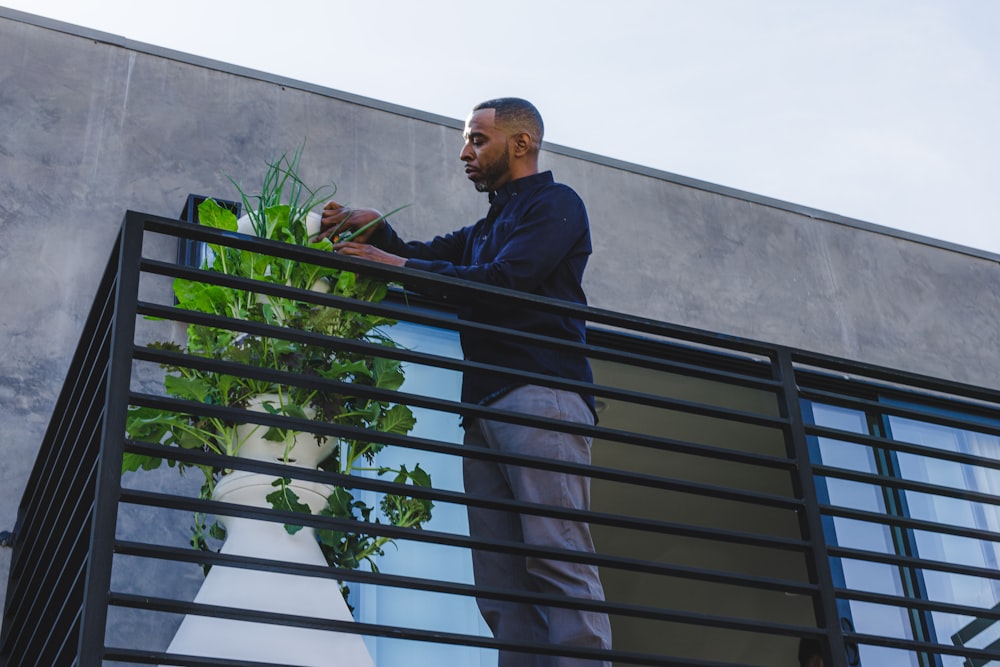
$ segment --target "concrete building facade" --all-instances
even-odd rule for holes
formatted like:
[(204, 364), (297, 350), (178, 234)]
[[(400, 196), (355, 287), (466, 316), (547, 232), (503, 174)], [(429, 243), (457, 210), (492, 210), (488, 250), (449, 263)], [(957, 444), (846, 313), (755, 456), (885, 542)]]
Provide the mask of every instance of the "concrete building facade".
[[(394, 219), (395, 227), (414, 238), (426, 238), (476, 220), (485, 209), (485, 199), (471, 189), (460, 168), (461, 121), (182, 54), (0, 8), (0, 272), (5, 316), (0, 321), (0, 427), (6, 439), (0, 463), (0, 529), (12, 528), (21, 494), (113, 241), (126, 209), (176, 217), (190, 193), (229, 198), (238, 196), (229, 179), (254, 187), (265, 163), (305, 143), (301, 173), (311, 183), (335, 182), (341, 201), (389, 210), (407, 205)], [(1000, 256), (886, 229), (872, 224), (554, 145), (546, 145), (542, 165), (578, 191), (588, 205), (595, 247), (585, 284), (593, 306), (741, 337), (769, 342), (1000, 390)], [(6, 581), (10, 550), (0, 549), (0, 581)]]

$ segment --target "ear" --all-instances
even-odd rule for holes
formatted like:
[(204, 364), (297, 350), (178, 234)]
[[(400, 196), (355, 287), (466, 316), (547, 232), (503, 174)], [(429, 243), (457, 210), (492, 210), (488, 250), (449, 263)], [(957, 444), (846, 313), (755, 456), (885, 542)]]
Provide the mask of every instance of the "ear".
[(511, 138), (514, 143), (514, 155), (517, 157), (523, 157), (531, 152), (533, 147), (533, 142), (530, 135), (526, 132), (521, 132), (512, 136)]

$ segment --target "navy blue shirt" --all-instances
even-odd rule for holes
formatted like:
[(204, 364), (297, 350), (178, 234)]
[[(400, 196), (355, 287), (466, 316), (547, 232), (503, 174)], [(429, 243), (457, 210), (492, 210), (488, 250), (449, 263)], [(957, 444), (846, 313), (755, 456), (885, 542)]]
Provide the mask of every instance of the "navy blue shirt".
[[(403, 242), (388, 224), (370, 240), (373, 244), (393, 254), (407, 258), (406, 267), (583, 304), (587, 301), (581, 284), (586, 263), (592, 251), (588, 219), (584, 203), (570, 187), (555, 182), (550, 171), (514, 180), (491, 194), (488, 215), (475, 224), (427, 242)], [(548, 374), (562, 378), (592, 382), (592, 373), (587, 358), (579, 352), (561, 351), (493, 335), (463, 332), (461, 338), (465, 359), (501, 367)], [(585, 341), (585, 324), (581, 319), (480, 299), (455, 301), (463, 319), (581, 343)], [(462, 401), (483, 404), (520, 384), (500, 375), (467, 371), (463, 380)], [(583, 396), (593, 408), (592, 395)]]

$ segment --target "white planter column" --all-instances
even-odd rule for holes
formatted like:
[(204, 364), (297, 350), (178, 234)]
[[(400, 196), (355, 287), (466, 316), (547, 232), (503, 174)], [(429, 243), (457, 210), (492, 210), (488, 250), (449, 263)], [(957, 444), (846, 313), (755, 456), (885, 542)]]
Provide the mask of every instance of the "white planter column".
[[(312, 667), (375, 667), (361, 635), (189, 615), (183, 621), (168, 649), (172, 653), (210, 657), (284, 663)], [(194, 602), (270, 613), (298, 615), (321, 619), (354, 621), (335, 580), (220, 566), (212, 567)], [(304, 527), (293, 535), (286, 531), (283, 524), (244, 518), (219, 516), (228, 533), (221, 553), (269, 559), (284, 563), (327, 565), (312, 528)], [(265, 497), (274, 491), (273, 476), (235, 470), (221, 479), (213, 495), (216, 501), (259, 507), (270, 507)], [(258, 434), (243, 430), (241, 437), (249, 438), (240, 451), (242, 457), (269, 460), (284, 460), (284, 447), (259, 437), (267, 427), (257, 427)], [(311, 435), (299, 434), (299, 441), (288, 455), (291, 465), (314, 467), (333, 447), (327, 443), (325, 453)], [(325, 506), (330, 488), (323, 485), (293, 480), (291, 488), (315, 513)]]

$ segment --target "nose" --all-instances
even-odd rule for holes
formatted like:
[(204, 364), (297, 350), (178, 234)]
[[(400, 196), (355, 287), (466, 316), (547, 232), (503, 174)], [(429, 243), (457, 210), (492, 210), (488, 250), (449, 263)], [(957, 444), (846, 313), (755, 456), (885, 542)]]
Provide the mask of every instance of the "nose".
[(472, 150), (471, 142), (466, 141), (460, 153), (460, 160), (464, 162), (471, 162), (474, 158), (474, 154)]

